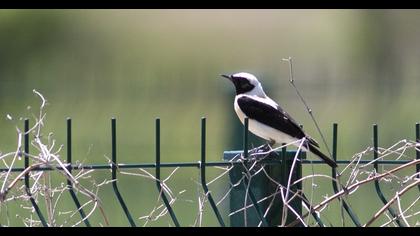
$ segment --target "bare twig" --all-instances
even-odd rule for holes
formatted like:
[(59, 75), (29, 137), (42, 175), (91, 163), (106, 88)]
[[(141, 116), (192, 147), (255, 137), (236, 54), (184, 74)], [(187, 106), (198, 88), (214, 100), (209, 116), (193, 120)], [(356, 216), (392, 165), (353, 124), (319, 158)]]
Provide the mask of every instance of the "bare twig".
[[(349, 186), (344, 190), (342, 190), (338, 192), (330, 197), (326, 199), (314, 207), (311, 212), (306, 213), (303, 217), (304, 218), (314, 211), (315, 211), (337, 198), (343, 195), (347, 195), (348, 194), (350, 190), (357, 188), (362, 185), (375, 180), (380, 179), (391, 174), (407, 167), (415, 165), (419, 163), (420, 163), (420, 160), (414, 160), (410, 162), (399, 166), (391, 170), (387, 171), (384, 173), (378, 175), (372, 176), (366, 179)], [(295, 221), (291, 223), (287, 226), (292, 226), (296, 224), (297, 222)], [(419, 180), (413, 183), (418, 183)], [(387, 207), (383, 209), (386, 211)]]
[(295, 89), (296, 92), (299, 97), (304, 105), (306, 109), (310, 115), (317, 129), (318, 133), (319, 133), (328, 152), (330, 156), (332, 156), (331, 152), (324, 136), (320, 129), (318, 124), (313, 114), (313, 113), (312, 109), (308, 106), (302, 95), (301, 95), (294, 82), (293, 72), (293, 68), (292, 57), (287, 57), (289, 58), (284, 58), (281, 60), (286, 61), (289, 63), (289, 81)]
[[(391, 204), (397, 200), (401, 196), (409, 190), (414, 187), (415, 187), (420, 184), (420, 179), (418, 179), (410, 184), (400, 191), (396, 192), (395, 196), (391, 199), (388, 202), (388, 203), (383, 206), (368, 222), (364, 225), (365, 227), (371, 225), (377, 218), (389, 208)], [(409, 225), (408, 223), (407, 225)]]

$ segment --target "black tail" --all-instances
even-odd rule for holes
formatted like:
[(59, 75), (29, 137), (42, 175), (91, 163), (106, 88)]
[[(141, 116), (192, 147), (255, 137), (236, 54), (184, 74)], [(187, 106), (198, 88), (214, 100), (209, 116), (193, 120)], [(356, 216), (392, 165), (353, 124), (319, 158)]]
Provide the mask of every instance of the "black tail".
[(337, 165), (336, 162), (328, 157), (320, 151), (314, 146), (310, 143), (309, 144), (309, 150), (316, 155), (322, 159), (329, 165), (334, 168), (338, 166)]

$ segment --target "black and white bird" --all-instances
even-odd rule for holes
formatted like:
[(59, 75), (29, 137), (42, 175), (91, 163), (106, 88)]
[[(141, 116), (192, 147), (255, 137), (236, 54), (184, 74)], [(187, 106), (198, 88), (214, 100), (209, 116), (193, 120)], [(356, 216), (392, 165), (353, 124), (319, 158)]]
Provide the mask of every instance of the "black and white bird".
[(245, 117), (248, 117), (248, 129), (256, 135), (268, 141), (271, 145), (294, 142), (297, 147), (300, 143), (295, 141), (299, 140), (305, 137), (304, 150), (308, 149), (322, 159), (333, 168), (337, 166), (336, 162), (328, 157), (319, 150), (319, 145), (314, 139), (307, 135), (294, 119), (275, 102), (265, 94), (261, 84), (255, 76), (249, 73), (242, 72), (231, 75), (220, 75), (228, 79), (234, 84), (236, 90), (236, 94), (234, 102), (234, 110), (243, 124)]

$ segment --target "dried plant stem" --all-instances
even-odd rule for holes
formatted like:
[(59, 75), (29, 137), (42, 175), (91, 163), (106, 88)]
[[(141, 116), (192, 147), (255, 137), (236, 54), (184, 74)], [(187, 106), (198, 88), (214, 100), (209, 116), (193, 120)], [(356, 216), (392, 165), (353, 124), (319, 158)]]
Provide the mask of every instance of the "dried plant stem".
[(21, 179), (32, 170), (42, 165), (42, 163), (35, 163), (37, 164), (33, 164), (27, 167), (24, 171), (20, 172), (18, 176), (13, 180), (3, 192), (1, 192), (1, 199), (4, 199), (10, 189), (12, 189), (20, 179)]
[(54, 226), (54, 218), (52, 202), (51, 183), (50, 179), (48, 178), (50, 177), (49, 173), (45, 172), (42, 172), (43, 177), (44, 181), (44, 196), (47, 214), (47, 218), (50, 226)]
[[(297, 159), (302, 149), (303, 145), (306, 140), (306, 138), (302, 138), (299, 146), (298, 149), (295, 154), (288, 178), (285, 196), (283, 200), (284, 205), (288, 207), (283, 207), (282, 218), (282, 220), (281, 225), (285, 225), (287, 217), (288, 210), (286, 209), (291, 209), (291, 205), (290, 207), (288, 203), (289, 192), (291, 185), (291, 181), (294, 169), (295, 168)], [(304, 224), (305, 224), (303, 221), (301, 222)]]
[[(412, 188), (420, 184), (420, 179), (419, 179), (408, 185), (403, 189), (400, 191), (396, 192), (395, 196), (391, 199), (389, 200), (387, 204), (386, 204), (365, 224), (364, 227), (371, 225), (374, 221), (390, 207), (392, 203), (393, 203), (397, 200), (405, 193)], [(408, 222), (407, 225), (409, 225)]]
[[(407, 167), (415, 165), (419, 163), (420, 163), (420, 159), (416, 160), (414, 160), (408, 163), (399, 166), (384, 173), (370, 177), (347, 187), (347, 188), (340, 191), (328, 198), (323, 201), (314, 207), (313, 208), (311, 212), (306, 213), (303, 217), (304, 218), (306, 217), (313, 212), (316, 211), (325, 205), (337, 198), (341, 196), (346, 195), (352, 190), (362, 185), (375, 180), (380, 179), (391, 174)], [(288, 226), (293, 226), (297, 224), (297, 223), (296, 219), (295, 221), (289, 224)], [(418, 180), (417, 182), (413, 182), (418, 184)], [(389, 207), (387, 207), (383, 210), (385, 210)]]

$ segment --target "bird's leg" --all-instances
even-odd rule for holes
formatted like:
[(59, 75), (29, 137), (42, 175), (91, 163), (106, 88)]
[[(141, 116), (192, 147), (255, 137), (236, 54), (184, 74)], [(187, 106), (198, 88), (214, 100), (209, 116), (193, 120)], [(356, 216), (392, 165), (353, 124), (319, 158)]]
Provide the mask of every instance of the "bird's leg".
[(271, 139), (268, 141), (263, 145), (258, 148), (260, 148), (259, 151), (265, 152), (269, 152), (272, 148), (275, 143), (275, 141)]
[(273, 149), (272, 149), (276, 142), (274, 141), (276, 140), (270, 139), (270, 141), (269, 139), (265, 145), (265, 147), (266, 151), (264, 152), (268, 152), (267, 155), (267, 156), (273, 154), (276, 156), (277, 156), (279, 155), (275, 152), (273, 152)]
[(271, 139), (264, 144), (259, 146), (252, 149), (251, 152), (253, 156), (261, 158), (261, 157), (265, 157), (269, 155), (272, 149), (272, 147), (275, 143), (275, 141)]
[(264, 148), (264, 146), (267, 144), (262, 145), (257, 147), (252, 148), (250, 151), (251, 154), (257, 153), (261, 152)]

